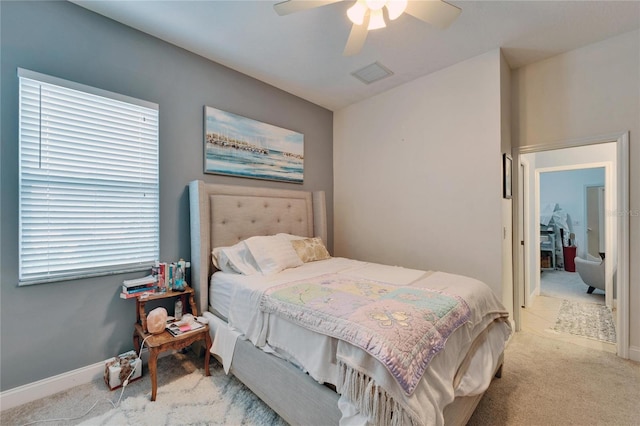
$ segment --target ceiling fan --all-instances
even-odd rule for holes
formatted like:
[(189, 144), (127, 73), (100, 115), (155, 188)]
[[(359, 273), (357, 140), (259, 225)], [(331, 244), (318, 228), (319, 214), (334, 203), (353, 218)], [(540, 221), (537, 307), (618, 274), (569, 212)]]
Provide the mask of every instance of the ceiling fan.
[[(384, 28), (387, 20), (395, 20), (404, 13), (408, 14), (438, 28), (443, 29), (449, 26), (461, 13), (461, 9), (442, 0), (356, 0), (354, 4), (348, 9), (347, 14), (353, 24), (343, 55), (348, 56), (357, 54), (363, 47), (369, 30)], [(274, 5), (275, 11), (281, 16), (338, 2), (345, 0), (287, 0)]]

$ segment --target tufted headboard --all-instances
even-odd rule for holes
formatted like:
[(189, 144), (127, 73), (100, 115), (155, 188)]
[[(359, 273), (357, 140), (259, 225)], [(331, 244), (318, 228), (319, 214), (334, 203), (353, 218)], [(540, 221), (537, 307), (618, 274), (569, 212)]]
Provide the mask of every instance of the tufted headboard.
[(210, 277), (215, 269), (211, 260), (211, 252), (214, 247), (230, 246), (244, 239), (254, 236), (286, 233), (309, 237), (318, 236), (327, 244), (326, 204), (324, 191), (315, 192), (210, 184), (197, 180), (189, 183), (191, 248), (191, 285), (195, 290), (199, 312), (208, 311), (208, 288)]

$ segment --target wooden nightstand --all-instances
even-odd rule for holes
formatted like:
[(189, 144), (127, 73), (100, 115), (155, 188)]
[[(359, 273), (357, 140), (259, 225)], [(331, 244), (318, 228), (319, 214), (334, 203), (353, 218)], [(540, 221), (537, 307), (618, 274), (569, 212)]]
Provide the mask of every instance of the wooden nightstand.
[(145, 306), (146, 302), (153, 300), (181, 297), (184, 306), (186, 307), (186, 300), (188, 297), (192, 315), (197, 316), (197, 308), (194, 301), (194, 290), (187, 286), (184, 292), (171, 291), (161, 294), (154, 294), (144, 298), (136, 298), (137, 323), (135, 324), (133, 336), (134, 347), (139, 355), (141, 348), (141, 344), (146, 338), (145, 345), (148, 347), (150, 356), (148, 366), (151, 377), (152, 385), (152, 390), (151, 401), (155, 401), (157, 390), (157, 358), (160, 353), (169, 350), (180, 350), (198, 341), (204, 340), (205, 344), (205, 357), (204, 361), (205, 375), (210, 376), (209, 364), (210, 358), (210, 349), (212, 344), (208, 325), (196, 330), (185, 333), (179, 336), (174, 336), (166, 330), (162, 333), (154, 335), (148, 334)]

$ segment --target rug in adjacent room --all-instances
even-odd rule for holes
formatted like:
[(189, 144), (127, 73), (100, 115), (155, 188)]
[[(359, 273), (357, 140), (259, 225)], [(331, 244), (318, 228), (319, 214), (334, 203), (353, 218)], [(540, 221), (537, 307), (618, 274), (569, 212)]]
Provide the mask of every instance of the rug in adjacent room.
[(616, 342), (615, 324), (611, 310), (606, 305), (587, 303), (582, 303), (563, 299), (554, 328), (555, 331), (565, 333), (581, 336), (601, 341), (612, 343)]

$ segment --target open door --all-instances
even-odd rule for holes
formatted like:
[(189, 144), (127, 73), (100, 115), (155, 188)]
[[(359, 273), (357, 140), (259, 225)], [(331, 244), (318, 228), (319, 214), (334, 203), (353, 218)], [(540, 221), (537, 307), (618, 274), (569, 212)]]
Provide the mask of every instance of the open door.
[(605, 200), (604, 194), (605, 190), (604, 186), (586, 186), (586, 193), (586, 239), (587, 253), (595, 258), (599, 258), (603, 256), (605, 252), (605, 229), (604, 222)]
[(524, 290), (520, 296), (520, 307), (528, 307), (532, 304), (529, 272), (531, 267), (529, 259), (528, 246), (528, 242), (530, 237), (527, 231), (530, 225), (529, 202), (529, 162), (521, 155), (519, 167), (519, 177), (518, 181), (519, 187), (519, 195), (518, 200), (519, 206), (518, 225), (519, 247), (518, 258), (519, 266), (518, 270), (519, 280), (524, 286)]

